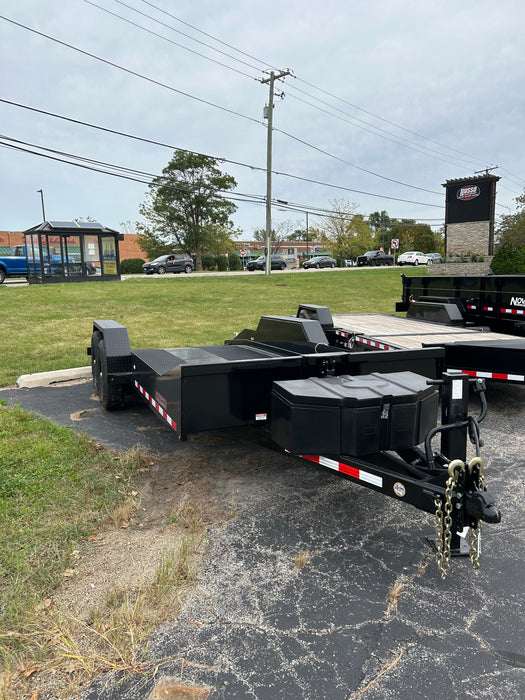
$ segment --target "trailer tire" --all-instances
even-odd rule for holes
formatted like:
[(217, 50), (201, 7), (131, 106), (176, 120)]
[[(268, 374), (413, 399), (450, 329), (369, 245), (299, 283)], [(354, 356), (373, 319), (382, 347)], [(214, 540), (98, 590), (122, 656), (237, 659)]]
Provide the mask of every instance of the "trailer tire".
[(122, 385), (110, 385), (108, 381), (107, 372), (107, 359), (104, 340), (102, 339), (97, 346), (98, 374), (99, 382), (98, 393), (100, 401), (104, 409), (109, 411), (123, 408), (124, 404), (124, 393)]
[(5, 270), (4, 272), (3, 268), (0, 268), (0, 283), (1, 285), (4, 281), (6, 276)]

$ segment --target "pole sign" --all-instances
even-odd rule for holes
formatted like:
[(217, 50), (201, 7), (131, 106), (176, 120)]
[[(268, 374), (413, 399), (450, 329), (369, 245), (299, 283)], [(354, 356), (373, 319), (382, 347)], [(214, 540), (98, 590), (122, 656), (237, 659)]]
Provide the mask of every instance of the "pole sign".
[(247, 252), (246, 250), (242, 249), (240, 252), (241, 257), (245, 258), (244, 257), (246, 256)]
[(391, 248), (395, 250), (399, 248), (399, 239), (392, 239), (391, 242)]

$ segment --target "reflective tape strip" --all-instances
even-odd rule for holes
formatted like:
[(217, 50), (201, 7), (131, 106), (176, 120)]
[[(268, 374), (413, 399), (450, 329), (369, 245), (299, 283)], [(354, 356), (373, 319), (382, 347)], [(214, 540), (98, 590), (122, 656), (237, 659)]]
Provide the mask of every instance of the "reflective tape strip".
[(140, 393), (172, 428), (177, 432), (177, 425), (175, 421), (171, 418), (162, 406), (150, 396), (148, 392), (135, 380), (134, 384), (136, 388)]
[(487, 311), (491, 312), (494, 311), (494, 307), (488, 306), (487, 307), (483, 307), (483, 311)]
[(477, 306), (475, 305), (467, 305), (467, 309), (472, 310), (477, 310)]
[(363, 336), (356, 336), (356, 340), (361, 343), (383, 350), (393, 350), (397, 349), (397, 348), (381, 343), (372, 340)]
[(355, 479), (369, 483), (380, 488), (383, 488), (383, 478), (363, 470), (322, 456), (306, 455), (299, 455), (303, 458), (333, 470), (347, 475)]
[(525, 314), (525, 310), (521, 309), (507, 308), (501, 308), (499, 312), (504, 313), (518, 315), (523, 315)]
[(346, 338), (350, 337), (348, 336), (350, 335), (346, 332), (338, 330), (336, 330), (335, 333), (335, 335), (340, 336)]
[(474, 377), (492, 379), (496, 379), (508, 381), (525, 382), (525, 375), (517, 375), (505, 373), (489, 372), (466, 370), (459, 370), (462, 372), (470, 376)]

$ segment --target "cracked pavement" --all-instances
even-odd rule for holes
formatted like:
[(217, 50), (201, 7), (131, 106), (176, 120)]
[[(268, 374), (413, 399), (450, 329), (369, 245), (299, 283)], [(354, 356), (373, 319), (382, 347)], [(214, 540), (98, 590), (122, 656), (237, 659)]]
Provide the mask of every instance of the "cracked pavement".
[[(424, 538), (434, 530), (432, 517), (400, 502), (348, 481), (313, 464), (275, 451), (262, 439), (240, 431), (220, 434), (230, 461), (248, 456), (256, 467), (231, 476), (218, 475), (217, 497), (236, 512), (234, 518), (209, 531), (207, 550), (197, 586), (187, 600), (178, 619), (157, 629), (150, 638), (147, 656), (157, 673), (146, 676), (103, 676), (81, 695), (82, 700), (147, 700), (185, 697), (331, 700), (409, 698), (525, 698), (525, 623), (524, 528), (525, 476), (524, 439), (525, 386), (492, 385), (487, 392), (489, 414), (482, 426), (486, 483), (502, 511), (502, 524), (483, 526), (481, 570), (473, 571), (468, 558), (452, 558), (449, 578), (441, 581), (433, 553)], [(104, 434), (125, 449), (137, 437), (137, 427), (152, 421), (151, 449), (176, 456), (178, 439), (141, 406), (120, 414), (105, 414), (89, 402), (90, 384), (71, 387), (24, 390), (8, 389), (0, 396), (67, 424), (72, 411), (91, 411), (77, 427), (105, 443)], [(201, 690), (202, 694), (180, 694), (182, 688)]]

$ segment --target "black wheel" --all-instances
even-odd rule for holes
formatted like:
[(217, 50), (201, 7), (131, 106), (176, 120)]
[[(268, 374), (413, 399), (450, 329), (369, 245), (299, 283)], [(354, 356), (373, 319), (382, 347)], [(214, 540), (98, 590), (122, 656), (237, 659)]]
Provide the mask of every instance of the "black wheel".
[(332, 269), (334, 269), (336, 266), (336, 264), (334, 263), (331, 264)]
[(95, 393), (99, 395), (99, 371), (98, 367), (99, 363), (98, 354), (98, 345), (102, 339), (102, 335), (100, 331), (97, 330), (93, 332), (91, 340), (91, 360), (92, 376)]
[(158, 274), (161, 275), (165, 274), (166, 272), (166, 268), (163, 266), (159, 266), (158, 269)]
[(186, 265), (185, 266), (184, 271), (186, 274), (190, 274), (192, 271), (192, 266), (188, 264)]
[(100, 401), (104, 409), (109, 411), (122, 408), (124, 404), (124, 397), (123, 386), (110, 384), (108, 380), (107, 365), (107, 358), (103, 339), (97, 344), (98, 376), (98, 393)]
[(280, 269), (283, 270), (287, 269), (286, 268), (286, 264), (285, 263), (281, 263), (280, 265)]
[(419, 264), (419, 262), (417, 258), (416, 258), (414, 262), (414, 266), (418, 266)]
[(318, 262), (315, 266), (316, 269), (320, 269), (320, 265)]
[(0, 284), (2, 284), (4, 282), (6, 275), (5, 271), (1, 268), (0, 269)]

